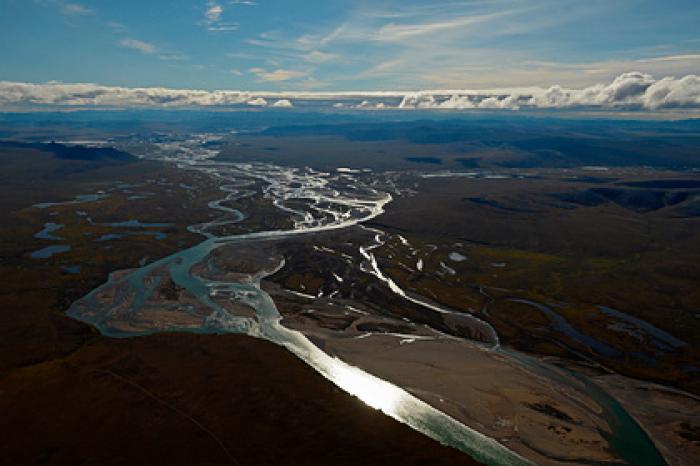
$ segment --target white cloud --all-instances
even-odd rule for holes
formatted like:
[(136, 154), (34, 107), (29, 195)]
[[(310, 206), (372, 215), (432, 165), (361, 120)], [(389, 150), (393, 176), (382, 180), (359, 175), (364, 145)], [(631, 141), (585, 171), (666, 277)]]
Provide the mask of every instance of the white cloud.
[(123, 24), (118, 22), (112, 21), (108, 21), (104, 23), (104, 24), (111, 29), (116, 32), (122, 32), (126, 30), (128, 28)]
[(219, 24), (213, 25), (208, 26), (207, 30), (213, 32), (224, 32), (237, 31), (240, 27), (239, 23), (231, 22), (226, 23), (220, 22)]
[(166, 61), (184, 61), (190, 59), (187, 55), (176, 51), (168, 50), (163, 50), (153, 44), (140, 40), (129, 38), (119, 41), (118, 45), (137, 51), (145, 55), (156, 55), (158, 59)]
[(122, 39), (119, 43), (122, 47), (129, 48), (140, 52), (147, 55), (151, 55), (155, 54), (158, 50), (156, 46), (147, 42), (142, 41), (134, 39), (126, 38), (128, 39)]
[(82, 15), (86, 15), (91, 14), (95, 11), (81, 4), (75, 3), (60, 2), (59, 4), (61, 9), (62, 13), (69, 16)]
[[(365, 109), (382, 109), (386, 108), (386, 104), (383, 102), (378, 102), (367, 100), (365, 100), (356, 106), (356, 108)], [(338, 108), (340, 107), (335, 107)]]
[(260, 81), (267, 82), (273, 82), (286, 81), (300, 78), (306, 76), (306, 72), (295, 70), (278, 69), (269, 71), (261, 68), (251, 68), (249, 71), (257, 76)]
[[(327, 105), (335, 107), (376, 109), (380, 108), (465, 110), (472, 109), (508, 109), (513, 110), (530, 108), (551, 109), (581, 109), (592, 108), (612, 110), (649, 110), (688, 108), (700, 109), (700, 75), (687, 75), (681, 78), (669, 77), (657, 79), (646, 73), (630, 72), (622, 74), (610, 82), (576, 89), (559, 86), (509, 88), (486, 90), (445, 90), (410, 92), (398, 91), (364, 92), (250, 92), (219, 90), (215, 91), (156, 88), (133, 88), (106, 86), (95, 84), (69, 84), (54, 82), (40, 84), (0, 81), (0, 107), (45, 106), (61, 107), (82, 106), (149, 107), (192, 107), (236, 105), (268, 106), (268, 100), (274, 100), (273, 107), (292, 107), (292, 100), (318, 101), (320, 105)], [(289, 73), (282, 70), (268, 71), (253, 68), (253, 73), (263, 76), (271, 74), (272, 81), (289, 78)]]
[(314, 63), (322, 63), (334, 60), (339, 57), (338, 55), (330, 53), (315, 50), (304, 55), (303, 54), (303, 59), (309, 62)]
[(272, 107), (285, 108), (292, 108), (293, 106), (292, 102), (290, 100), (286, 99), (280, 99), (280, 100), (275, 101)]
[(106, 86), (88, 83), (84, 84), (68, 84), (56, 82), (37, 84), (10, 82), (0, 81), (0, 106), (14, 105), (18, 104), (68, 106), (105, 106), (128, 107), (176, 107), (242, 104), (255, 97), (249, 93), (226, 91), (183, 90), (163, 88), (133, 88)]
[(448, 18), (436, 21), (411, 24), (399, 24), (389, 23), (379, 28), (373, 38), (375, 40), (393, 42), (401, 42), (411, 38), (434, 35), (433, 34), (443, 34), (447, 31), (453, 30), (464, 31), (465, 29), (478, 24), (487, 23), (504, 16), (516, 14), (524, 10), (506, 10), (501, 12), (479, 15), (466, 15)]
[(248, 105), (253, 106), (258, 106), (262, 107), (267, 106), (268, 103), (267, 100), (261, 97), (257, 97), (255, 98), (250, 100), (246, 102)]
[[(387, 6), (398, 2), (358, 2), (334, 23), (310, 25), (299, 33), (276, 29), (246, 42), (267, 49), (266, 56), (273, 57), (281, 68), (295, 68), (301, 59), (310, 66), (319, 65), (313, 73), (324, 80), (349, 84), (375, 82), (404, 89), (427, 88), (469, 89), (560, 84), (565, 87), (583, 87), (610, 80), (629, 70), (636, 70), (656, 76), (700, 74), (700, 54), (687, 51), (687, 45), (673, 44), (664, 47), (626, 52), (606, 48), (598, 49), (593, 62), (578, 47), (571, 48), (566, 40), (560, 44), (551, 41), (551, 30), (581, 23), (595, 25), (599, 18), (610, 17), (611, 11), (623, 8), (618, 3), (601, 0), (582, 2), (575, 0), (476, 0), (470, 1), (436, 0), (415, 5), (402, 3), (399, 8)], [(323, 66), (324, 61), (314, 51), (336, 56), (332, 62), (336, 67)], [(620, 28), (629, 29), (629, 25), (621, 23)], [(652, 56), (667, 52), (667, 57)], [(643, 53), (653, 55), (645, 59)]]
[(557, 85), (546, 88), (510, 89), (483, 91), (443, 91), (421, 92), (406, 95), (399, 106), (401, 108), (465, 109), (474, 108), (500, 108), (517, 110), (522, 107), (541, 108), (560, 108), (565, 109), (589, 107), (612, 109), (637, 109), (654, 110), (662, 108), (700, 107), (700, 76), (688, 75), (682, 78), (667, 77), (657, 80), (649, 74), (638, 72), (628, 72), (620, 75), (608, 84), (599, 84), (579, 89), (570, 89)]
[(171, 53), (161, 53), (157, 56), (160, 60), (169, 61), (184, 61), (189, 59), (189, 56), (186, 55), (181, 53), (173, 52)]
[(80, 3), (61, 0), (34, 0), (34, 3), (43, 6), (48, 6), (57, 8), (62, 15), (69, 16), (77, 16), (90, 15), (95, 13), (95, 10)]
[(204, 12), (204, 20), (200, 24), (206, 27), (209, 32), (226, 32), (238, 30), (240, 25), (237, 22), (223, 21), (222, 16), (224, 12), (224, 8), (218, 3), (214, 1), (209, 1)]
[(647, 88), (644, 94), (644, 106), (648, 108), (677, 107), (691, 107), (700, 105), (700, 76), (693, 75), (689, 75), (677, 80), (673, 78), (664, 78), (656, 82)]
[(205, 17), (208, 22), (212, 22), (219, 21), (223, 12), (223, 8), (219, 5), (214, 3), (209, 3), (207, 10), (205, 12)]

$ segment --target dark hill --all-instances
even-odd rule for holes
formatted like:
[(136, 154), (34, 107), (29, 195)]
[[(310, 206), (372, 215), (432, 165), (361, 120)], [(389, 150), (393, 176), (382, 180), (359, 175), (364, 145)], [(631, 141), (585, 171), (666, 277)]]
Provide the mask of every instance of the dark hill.
[(7, 149), (17, 148), (18, 149), (32, 149), (49, 152), (59, 159), (68, 160), (73, 160), (103, 162), (129, 163), (134, 162), (138, 159), (130, 154), (110, 147), (91, 147), (80, 145), (67, 145), (53, 142), (49, 143), (27, 143), (7, 141), (0, 141), (0, 148)]

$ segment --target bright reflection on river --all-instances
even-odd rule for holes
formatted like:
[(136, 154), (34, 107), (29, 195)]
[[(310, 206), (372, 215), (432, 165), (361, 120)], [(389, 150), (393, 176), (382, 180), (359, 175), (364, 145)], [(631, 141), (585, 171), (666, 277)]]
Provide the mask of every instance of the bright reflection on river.
[(329, 376), (334, 383), (344, 390), (357, 397), (369, 406), (382, 411), (390, 415), (395, 414), (403, 394), (399, 388), (389, 383), (351, 366), (334, 357), (335, 364), (331, 365)]

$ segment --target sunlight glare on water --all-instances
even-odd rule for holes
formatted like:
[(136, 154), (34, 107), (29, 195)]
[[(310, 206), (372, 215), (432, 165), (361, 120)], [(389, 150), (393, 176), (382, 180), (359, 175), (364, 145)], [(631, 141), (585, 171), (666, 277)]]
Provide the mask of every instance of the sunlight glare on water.
[(335, 364), (331, 365), (330, 373), (330, 377), (333, 382), (343, 389), (357, 397), (368, 405), (387, 414), (395, 414), (401, 400), (403, 394), (401, 390), (395, 386), (345, 363), (335, 357)]

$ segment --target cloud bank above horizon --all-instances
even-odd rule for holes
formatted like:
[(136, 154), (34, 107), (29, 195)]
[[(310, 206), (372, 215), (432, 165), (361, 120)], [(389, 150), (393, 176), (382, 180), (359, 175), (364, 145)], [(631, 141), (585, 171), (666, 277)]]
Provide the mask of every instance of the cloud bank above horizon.
[(670, 77), (656, 78), (643, 72), (628, 72), (620, 75), (611, 82), (575, 89), (556, 85), (545, 88), (539, 87), (507, 88), (483, 90), (447, 90), (352, 92), (269, 92), (222, 90), (213, 91), (149, 87), (135, 88), (110, 86), (88, 83), (71, 83), (51, 82), (35, 84), (22, 82), (0, 81), (0, 111), (25, 110), (48, 108), (56, 109), (89, 108), (165, 108), (254, 107), (293, 108), (298, 103), (314, 103), (319, 106), (368, 110), (395, 109), (469, 110), (476, 109), (595, 109), (644, 111), (667, 109), (700, 109), (700, 75), (687, 75), (680, 78)]

